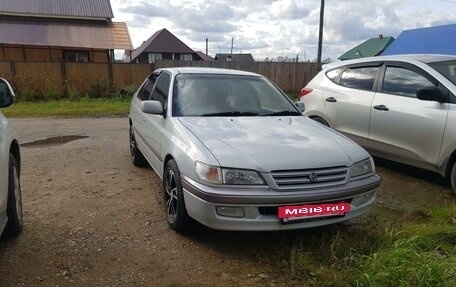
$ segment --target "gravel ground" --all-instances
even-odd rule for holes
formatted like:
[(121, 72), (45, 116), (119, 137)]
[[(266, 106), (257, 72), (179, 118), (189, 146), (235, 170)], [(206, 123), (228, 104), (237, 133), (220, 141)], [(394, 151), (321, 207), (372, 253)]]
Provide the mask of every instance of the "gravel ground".
[[(51, 141), (22, 146), (23, 165), (22, 170), (22, 184), (25, 226), (22, 234), (14, 239), (0, 242), (0, 287), (13, 286), (299, 286), (298, 282), (291, 281), (286, 271), (286, 254), (270, 259), (269, 252), (276, 255), (283, 241), (293, 242), (300, 233), (296, 232), (245, 233), (213, 231), (196, 224), (190, 234), (177, 234), (167, 227), (164, 217), (160, 179), (150, 168), (136, 168), (130, 163), (128, 147), (128, 118), (79, 118), (75, 119), (12, 119), (21, 144), (61, 136), (74, 136), (72, 141), (65, 143), (62, 138)], [(383, 179), (378, 198), (377, 207), (374, 211), (385, 217), (396, 216), (402, 211), (430, 205), (439, 205), (455, 202), (455, 197), (446, 181), (431, 173), (376, 159), (378, 173)]]

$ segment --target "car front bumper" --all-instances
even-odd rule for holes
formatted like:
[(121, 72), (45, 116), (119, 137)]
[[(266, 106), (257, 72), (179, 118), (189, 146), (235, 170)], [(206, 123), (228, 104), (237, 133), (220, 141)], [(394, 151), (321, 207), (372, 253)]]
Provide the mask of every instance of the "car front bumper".
[[(243, 188), (228, 187), (224, 188), (213, 187), (201, 184), (184, 175), (181, 175), (186, 208), (189, 216), (209, 228), (221, 230), (256, 231), (267, 231), (297, 229), (321, 226), (344, 221), (361, 215), (367, 212), (375, 200), (376, 192), (380, 182), (379, 176), (375, 175), (362, 179), (349, 182), (342, 186), (319, 189), (295, 191), (275, 191), (271, 189)], [(333, 217), (322, 217), (303, 220), (285, 224), (277, 215), (277, 208), (281, 206), (343, 202), (350, 202), (350, 211), (341, 216)], [(241, 215), (233, 216), (221, 215), (218, 209), (244, 210)]]

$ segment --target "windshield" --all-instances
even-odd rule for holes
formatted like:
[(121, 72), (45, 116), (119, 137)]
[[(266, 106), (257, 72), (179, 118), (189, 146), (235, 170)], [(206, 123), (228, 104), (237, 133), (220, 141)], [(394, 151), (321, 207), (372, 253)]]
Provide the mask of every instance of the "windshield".
[(452, 61), (429, 63), (429, 65), (440, 73), (454, 84), (456, 85), (456, 60), (452, 60)]
[(176, 76), (174, 87), (173, 108), (173, 116), (274, 116), (301, 115), (294, 105), (276, 88), (266, 80), (260, 77), (252, 76), (223, 75), (201, 74), (181, 74)]

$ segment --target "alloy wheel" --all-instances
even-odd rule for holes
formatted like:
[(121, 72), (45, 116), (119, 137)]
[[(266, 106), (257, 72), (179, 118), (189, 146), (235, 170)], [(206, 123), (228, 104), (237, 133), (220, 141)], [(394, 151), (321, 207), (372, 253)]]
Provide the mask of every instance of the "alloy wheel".
[(173, 171), (172, 170), (168, 170), (166, 175), (165, 184), (165, 188), (166, 192), (165, 196), (166, 206), (166, 211), (168, 219), (170, 222), (174, 222), (176, 220), (177, 216), (177, 208), (178, 202), (177, 187), (175, 175)]
[(13, 177), (15, 201), (17, 215), (20, 225), (22, 225), (22, 202), (20, 184), (19, 178), (18, 174), (17, 169), (14, 165), (13, 170)]

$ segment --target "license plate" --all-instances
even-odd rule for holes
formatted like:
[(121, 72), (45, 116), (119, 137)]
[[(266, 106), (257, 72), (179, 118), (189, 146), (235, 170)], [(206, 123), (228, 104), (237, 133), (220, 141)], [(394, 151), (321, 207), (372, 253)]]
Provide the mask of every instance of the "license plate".
[(278, 208), (278, 217), (285, 221), (303, 219), (318, 218), (316, 217), (338, 216), (343, 215), (350, 211), (350, 204), (345, 202), (340, 203), (322, 204), (315, 204), (296, 206), (283, 206)]

